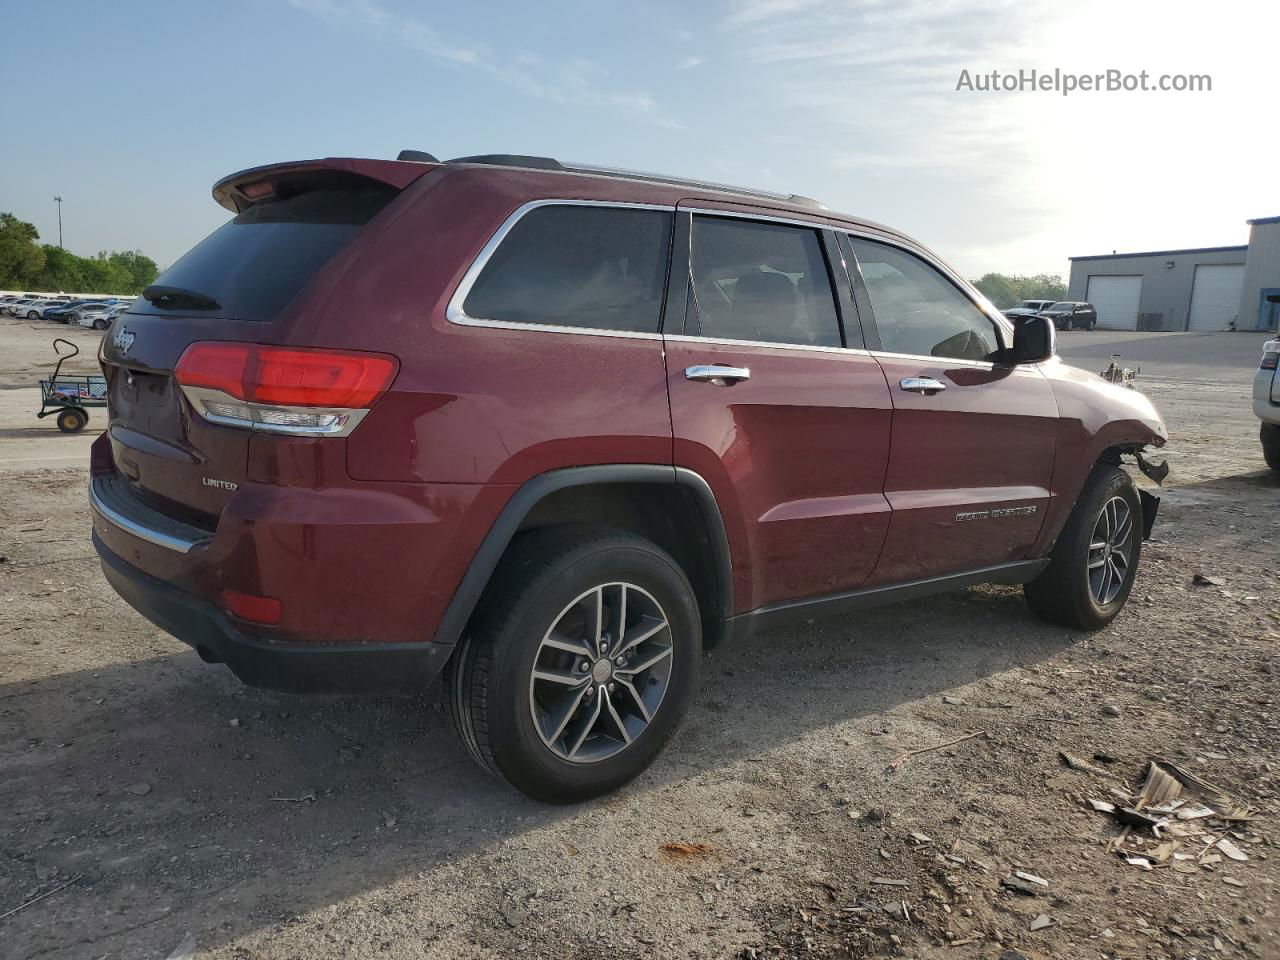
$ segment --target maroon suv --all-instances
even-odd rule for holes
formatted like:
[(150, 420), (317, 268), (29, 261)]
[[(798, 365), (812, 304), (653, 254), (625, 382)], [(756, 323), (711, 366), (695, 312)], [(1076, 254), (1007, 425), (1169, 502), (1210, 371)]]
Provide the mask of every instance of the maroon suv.
[(1167, 438), (1148, 398), (1057, 361), (1051, 322), (1037, 316), (1011, 323), (929, 251), (902, 234), (796, 197), (506, 155), (448, 161), (410, 152), (398, 160), (329, 159), (258, 167), (219, 181), (213, 197), (235, 215), (168, 270), (105, 336), (100, 359), (109, 384), (110, 430), (92, 446), (93, 538), (109, 582), (140, 613), (250, 684), (288, 691), (422, 691), (442, 671), (460, 737), (478, 762), (536, 798), (571, 802), (610, 790), (642, 772), (673, 733), (697, 690), (701, 651), (760, 627), (988, 582), (1021, 584), (1035, 613), (1076, 630), (1105, 626), (1126, 602), (1158, 501), (1137, 490), (1119, 460)]

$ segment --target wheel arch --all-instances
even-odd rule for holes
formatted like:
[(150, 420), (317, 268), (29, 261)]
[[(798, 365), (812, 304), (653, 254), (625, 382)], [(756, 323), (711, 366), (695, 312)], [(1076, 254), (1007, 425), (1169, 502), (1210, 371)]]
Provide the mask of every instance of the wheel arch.
[(646, 536), (673, 556), (693, 585), (702, 615), (705, 647), (713, 647), (726, 635), (732, 606), (732, 563), (722, 514), (709, 484), (698, 474), (688, 469), (652, 464), (622, 464), (564, 468), (537, 475), (524, 483), (506, 503), (475, 553), (436, 630), (434, 641), (443, 644), (456, 644), (482, 600), (496, 570), (512, 540), (524, 531), (568, 523), (604, 524)]

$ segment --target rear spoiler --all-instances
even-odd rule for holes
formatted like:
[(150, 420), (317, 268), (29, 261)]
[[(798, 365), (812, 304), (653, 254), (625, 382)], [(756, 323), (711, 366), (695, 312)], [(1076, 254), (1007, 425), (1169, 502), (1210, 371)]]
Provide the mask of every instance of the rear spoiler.
[(273, 180), (314, 172), (331, 172), (356, 176), (375, 181), (402, 190), (439, 164), (355, 158), (324, 158), (320, 159), (272, 164), (246, 169), (219, 180), (213, 187), (212, 194), (217, 203), (234, 213), (238, 213), (253, 203), (257, 197), (253, 192), (254, 186), (263, 185), (263, 194), (274, 192), (268, 187)]

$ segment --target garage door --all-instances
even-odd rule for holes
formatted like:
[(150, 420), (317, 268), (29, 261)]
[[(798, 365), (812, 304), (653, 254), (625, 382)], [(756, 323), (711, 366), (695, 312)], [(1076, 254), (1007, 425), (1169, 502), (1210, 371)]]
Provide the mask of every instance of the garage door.
[(1142, 284), (1142, 276), (1089, 276), (1086, 298), (1096, 309), (1098, 316), (1098, 326), (1102, 328), (1137, 330)]
[(1225, 330), (1238, 313), (1244, 276), (1244, 265), (1214, 265), (1202, 264), (1196, 266), (1189, 315), (1188, 330)]

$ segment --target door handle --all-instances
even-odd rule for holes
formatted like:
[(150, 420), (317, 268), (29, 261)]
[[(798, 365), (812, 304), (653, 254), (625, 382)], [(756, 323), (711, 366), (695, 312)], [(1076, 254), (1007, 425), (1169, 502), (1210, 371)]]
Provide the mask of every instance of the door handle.
[(722, 386), (730, 386), (739, 381), (750, 379), (751, 374), (749, 368), (717, 365), (694, 365), (686, 368), (685, 373), (686, 379), (697, 382), (707, 382)]
[(931, 395), (946, 389), (946, 384), (933, 377), (911, 377), (903, 378), (900, 382), (900, 387), (903, 391)]

